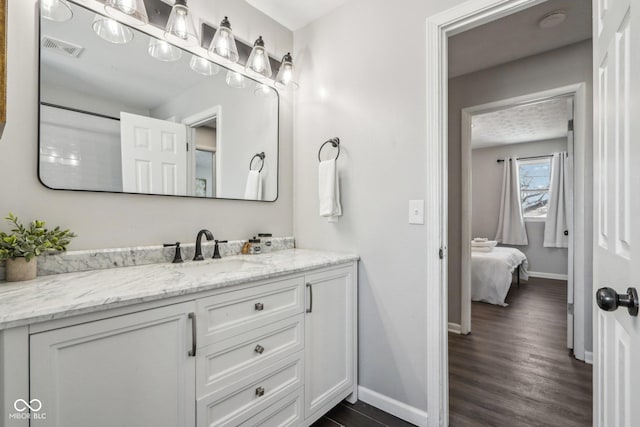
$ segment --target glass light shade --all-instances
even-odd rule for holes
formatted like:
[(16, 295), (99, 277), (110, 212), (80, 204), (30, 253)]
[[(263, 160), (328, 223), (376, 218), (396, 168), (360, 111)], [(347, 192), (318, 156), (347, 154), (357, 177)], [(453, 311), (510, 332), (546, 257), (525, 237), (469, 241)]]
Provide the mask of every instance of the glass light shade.
[(232, 32), (228, 18), (226, 16), (223, 21), (222, 21), (213, 38), (208, 51), (210, 56), (215, 57), (217, 56), (234, 63), (238, 61), (239, 57), (235, 38)]
[(294, 69), (292, 56), (288, 53), (283, 57), (280, 68), (276, 77), (275, 82), (277, 87), (295, 90), (299, 87), (298, 83), (295, 80), (295, 69)]
[(274, 98), (276, 95), (276, 91), (268, 85), (261, 83), (257, 82), (255, 86), (254, 94), (257, 96), (265, 98)]
[(256, 41), (248, 59), (245, 69), (250, 74), (255, 74), (270, 78), (272, 74), (269, 58), (264, 46), (264, 44), (261, 35)]
[(216, 74), (220, 72), (220, 67), (206, 59), (196, 55), (192, 55), (190, 62), (190, 68), (195, 72), (201, 74), (205, 76), (211, 76)]
[(133, 39), (133, 33), (131, 29), (121, 24), (114, 20), (101, 15), (96, 14), (92, 26), (95, 33), (103, 39), (114, 44), (125, 44), (129, 42)]
[(176, 61), (180, 59), (182, 55), (182, 50), (172, 45), (166, 41), (154, 38), (151, 38), (149, 43), (148, 50), (149, 55), (156, 59), (167, 62), (171, 62)]
[(198, 39), (193, 20), (186, 3), (186, 0), (176, 0), (170, 15), (165, 29), (164, 38), (169, 41), (176, 44), (181, 44), (185, 46), (194, 46), (198, 44)]
[(237, 72), (230, 70), (227, 73), (226, 78), (226, 82), (230, 87), (237, 88), (244, 88), (246, 85), (246, 81), (245, 77), (241, 74)]
[(64, 0), (41, 0), (40, 5), (41, 12), (41, 16), (46, 19), (53, 21), (62, 22), (67, 21), (71, 19), (73, 15), (70, 5)]
[(143, 25), (148, 23), (149, 21), (146, 9), (144, 4), (144, 0), (107, 0), (105, 4), (105, 10), (110, 16), (127, 25)]

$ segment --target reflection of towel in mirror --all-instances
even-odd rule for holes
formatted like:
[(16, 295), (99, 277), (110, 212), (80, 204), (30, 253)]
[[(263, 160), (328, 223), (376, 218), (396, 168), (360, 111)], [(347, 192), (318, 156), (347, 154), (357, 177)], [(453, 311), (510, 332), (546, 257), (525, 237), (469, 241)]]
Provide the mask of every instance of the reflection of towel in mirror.
[(488, 247), (472, 246), (472, 252), (489, 252), (493, 251), (493, 247)]
[(488, 241), (490, 240), (484, 241), (474, 241), (476, 240), (472, 241), (472, 247), (487, 247), (492, 248), (496, 246), (497, 245), (497, 241)]
[(262, 176), (260, 172), (256, 170), (250, 170), (247, 179), (246, 185), (245, 194), (244, 198), (250, 200), (262, 200)]
[(318, 177), (319, 201), (319, 212), (321, 217), (327, 217), (329, 222), (338, 222), (338, 217), (342, 215), (342, 210), (340, 202), (340, 198), (339, 179), (335, 159), (319, 162)]

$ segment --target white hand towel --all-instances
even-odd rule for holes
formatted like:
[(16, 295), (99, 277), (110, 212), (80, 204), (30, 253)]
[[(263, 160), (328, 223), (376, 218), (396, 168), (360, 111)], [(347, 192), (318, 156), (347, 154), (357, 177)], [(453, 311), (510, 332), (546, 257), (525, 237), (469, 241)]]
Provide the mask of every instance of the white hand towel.
[(477, 237), (472, 240), (475, 242), (487, 242), (488, 240), (488, 238), (484, 237), (480, 238), (482, 237)]
[(335, 159), (320, 162), (318, 172), (319, 207), (319, 213), (321, 217), (327, 217), (329, 222), (338, 222), (338, 217), (342, 215), (342, 210), (340, 200), (339, 178)]
[(491, 252), (493, 249), (493, 247), (472, 247), (472, 252), (484, 252), (482, 253)]
[(497, 241), (486, 241), (484, 242), (472, 241), (472, 247), (488, 247), (492, 248), (496, 246), (497, 245)]
[(244, 198), (248, 200), (262, 200), (262, 177), (260, 172), (256, 170), (250, 170), (247, 179)]

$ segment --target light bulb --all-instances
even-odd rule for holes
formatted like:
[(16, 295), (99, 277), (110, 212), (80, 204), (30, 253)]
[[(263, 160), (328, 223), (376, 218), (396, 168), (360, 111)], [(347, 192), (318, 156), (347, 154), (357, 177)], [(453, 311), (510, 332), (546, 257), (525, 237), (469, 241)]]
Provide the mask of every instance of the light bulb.
[(267, 54), (264, 46), (264, 42), (261, 36), (260, 36), (255, 42), (245, 68), (249, 74), (255, 74), (270, 78), (272, 74), (272, 72)]
[(292, 56), (288, 52), (282, 59), (281, 65), (275, 80), (277, 86), (283, 88), (291, 89), (295, 90), (299, 86), (295, 80), (294, 75), (294, 69)]
[(245, 84), (245, 79), (243, 75), (237, 72), (230, 70), (227, 73), (226, 78), (226, 82), (230, 87), (237, 88), (244, 88), (246, 83)]
[(172, 45), (166, 41), (154, 38), (151, 38), (149, 43), (148, 50), (149, 55), (156, 59), (167, 62), (171, 62), (176, 61), (180, 59), (182, 55), (182, 50)]
[(234, 63), (238, 61), (239, 56), (235, 39), (231, 29), (230, 23), (227, 17), (225, 17), (216, 31), (209, 48), (208, 52), (210, 56), (223, 59)]
[(176, 0), (168, 20), (164, 34), (164, 38), (174, 43), (179, 43), (188, 46), (193, 46), (198, 44), (198, 38), (196, 34), (195, 27), (187, 5), (186, 0)]
[(62, 22), (67, 21), (71, 19), (73, 15), (70, 5), (64, 0), (41, 0), (40, 6), (42, 18), (58, 22)]
[(105, 11), (112, 17), (125, 24), (137, 26), (146, 24), (149, 22), (147, 12), (145, 7), (144, 0), (106, 0), (105, 7)]
[(195, 72), (201, 74), (205, 76), (211, 76), (216, 74), (220, 71), (220, 67), (204, 58), (196, 55), (192, 55), (190, 62), (190, 68)]
[(115, 44), (125, 44), (129, 42), (133, 39), (133, 33), (131, 29), (119, 23), (114, 20), (101, 15), (96, 14), (92, 26), (95, 33), (103, 39)]

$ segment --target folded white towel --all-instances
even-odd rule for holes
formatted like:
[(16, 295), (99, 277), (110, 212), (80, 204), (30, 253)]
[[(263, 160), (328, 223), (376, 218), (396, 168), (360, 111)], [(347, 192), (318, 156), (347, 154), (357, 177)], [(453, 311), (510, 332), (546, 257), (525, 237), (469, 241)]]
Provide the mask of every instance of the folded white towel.
[(250, 170), (247, 179), (244, 198), (248, 200), (262, 200), (262, 178), (261, 173), (257, 170)]
[(493, 251), (493, 247), (472, 247), (472, 252), (489, 252)]
[(340, 200), (339, 178), (335, 159), (320, 162), (318, 170), (319, 211), (320, 216), (327, 217), (329, 222), (337, 222), (338, 217), (342, 215), (342, 210)]
[(496, 246), (497, 245), (497, 241), (489, 241), (483, 242), (471, 241), (472, 247), (487, 247), (492, 248)]
[(477, 237), (472, 240), (475, 242), (487, 242), (488, 240), (488, 238), (484, 237), (480, 238), (482, 237)]

